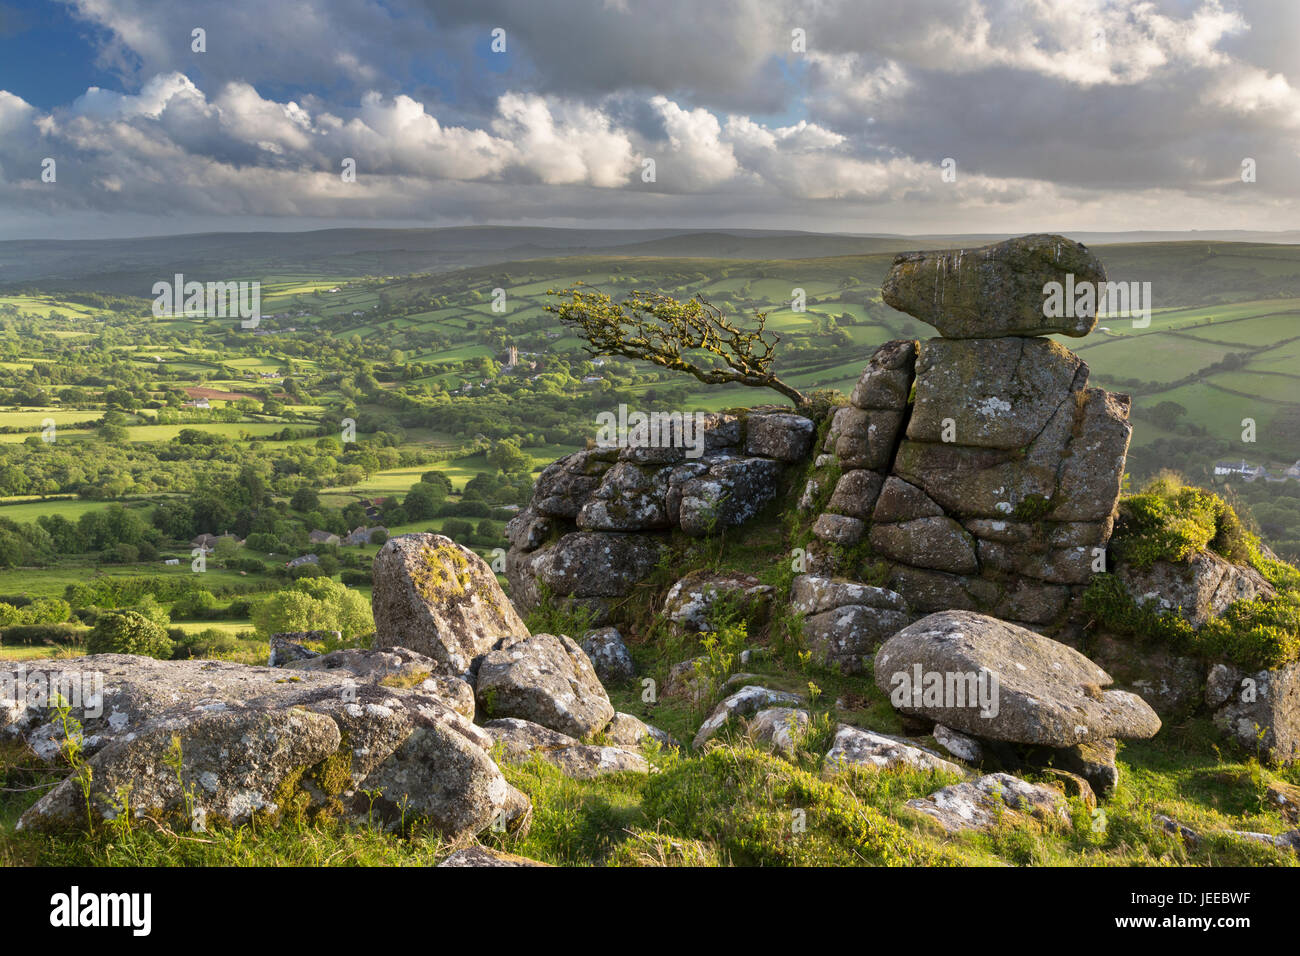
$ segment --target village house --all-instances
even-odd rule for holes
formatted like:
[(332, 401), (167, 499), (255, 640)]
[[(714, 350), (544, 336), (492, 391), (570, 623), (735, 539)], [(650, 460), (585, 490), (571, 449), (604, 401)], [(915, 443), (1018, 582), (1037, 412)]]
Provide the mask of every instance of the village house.
[(316, 529), (309, 532), (309, 541), (314, 544), (332, 545), (336, 546), (340, 544), (340, 536), (324, 530)]
[(195, 537), (191, 542), (191, 548), (196, 549), (202, 549), (204, 553), (212, 553), (219, 541), (226, 540), (231, 541), (237, 545), (242, 544), (242, 540), (238, 539), (235, 535), (227, 533), (219, 536), (208, 533), (204, 533)]
[(378, 532), (382, 532), (386, 538), (388, 532), (384, 526), (365, 527), (367, 526), (359, 526), (343, 539), (343, 544), (349, 546), (361, 546), (370, 543), (373, 535)]

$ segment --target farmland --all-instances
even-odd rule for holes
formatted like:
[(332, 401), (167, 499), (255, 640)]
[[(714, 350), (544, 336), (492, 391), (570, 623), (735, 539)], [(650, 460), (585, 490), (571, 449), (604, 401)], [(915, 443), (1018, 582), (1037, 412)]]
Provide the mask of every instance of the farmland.
[[(862, 254), (803, 257), (798, 236), (763, 246), (788, 258), (722, 258), (698, 237), (685, 237), (660, 255), (582, 254), (391, 274), (380, 256), (369, 273), (350, 255), (339, 272), (295, 270), (247, 261), (233, 277), (261, 282), (263, 315), (257, 329), (241, 329), (238, 320), (153, 315), (146, 282), (125, 290), (120, 276), (97, 291), (29, 281), (0, 290), (0, 600), (18, 607), (40, 598), (62, 598), (77, 584), (118, 578), (155, 580), (164, 610), (188, 587), (213, 594), (210, 618), (174, 620), (175, 627), (243, 633), (251, 628), (250, 604), (304, 572), (285, 563), (312, 554), (316, 571), (363, 590), (373, 545), (339, 546), (310, 540), (312, 530), (344, 535), (357, 526), (446, 531), (490, 557), (505, 546), (503, 523), (527, 498), (536, 471), (592, 435), (596, 413), (619, 405), (709, 411), (784, 399), (740, 386), (704, 386), (693, 378), (616, 356), (595, 356), (545, 308), (564, 288), (593, 287), (619, 298), (637, 290), (706, 299), (745, 324), (758, 312), (778, 336), (776, 372), (802, 391), (850, 390), (872, 349), (891, 338), (928, 338), (931, 328), (882, 304), (878, 287), (903, 241), (872, 240)], [(1089, 363), (1093, 384), (1132, 395), (1135, 428), (1129, 466), (1135, 480), (1170, 466), (1198, 483), (1212, 483), (1214, 461), (1246, 459), (1277, 474), (1300, 458), (1300, 259), (1294, 245), (1174, 242), (1098, 246), (1112, 279), (1152, 283), (1151, 324), (1109, 315), (1088, 339), (1060, 339)], [(1300, 480), (1235, 485), (1229, 491), (1274, 547), (1293, 557), (1300, 549)], [(228, 532), (231, 538), (210, 556), (201, 580), (191, 569), (193, 536)], [(810, 236), (803, 249), (824, 252), (828, 244)]]

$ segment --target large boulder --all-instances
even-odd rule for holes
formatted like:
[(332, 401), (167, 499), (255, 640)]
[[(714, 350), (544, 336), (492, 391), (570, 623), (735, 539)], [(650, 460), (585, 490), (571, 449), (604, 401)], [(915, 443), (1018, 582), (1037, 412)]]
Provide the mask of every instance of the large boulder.
[[(692, 536), (699, 537), (745, 523), (777, 496), (783, 464), (773, 459), (752, 457), (740, 458), (726, 457), (710, 465), (706, 473), (683, 482), (680, 491), (680, 501), (675, 504), (678, 521), (683, 531)], [(675, 503), (669, 501), (670, 511)]]
[(440, 662), (402, 647), (391, 647), (384, 649), (345, 648), (307, 659), (294, 660), (282, 665), (286, 670), (303, 671), (323, 671), (352, 676), (358, 680), (390, 687), (404, 687), (417, 688), (437, 696), (455, 711), (470, 719), (476, 714), (472, 684), (460, 677), (447, 673)]
[[(429, 826), (453, 840), (482, 830), (504, 815), (507, 821), (526, 813), (528, 799), (510, 786), (487, 754), (493, 739), (456, 710), (461, 701), (439, 693), (450, 686), (434, 681), (382, 683), (341, 668), (285, 670), (215, 661), (165, 661), (126, 655), (100, 655), (68, 660), (33, 662), (7, 669), (0, 682), (23, 693), (1, 703), (5, 735), (22, 738), (42, 760), (63, 763), (65, 724), (32, 689), (57, 686), (74, 707), (81, 750), (91, 771), (90, 816), (109, 819), (122, 811), (119, 788), (129, 785), (131, 812), (198, 827), (219, 821), (235, 824), (306, 815), (378, 820), (392, 826)], [(69, 777), (43, 797), (22, 816), (22, 828), (53, 832), (87, 825), (87, 799), (78, 780)]]
[(600, 681), (604, 683), (622, 683), (631, 679), (635, 673), (634, 661), (619, 631), (613, 627), (605, 627), (589, 631), (583, 636), (582, 649), (587, 655)]
[(609, 470), (617, 459), (617, 449), (588, 449), (571, 454), (554, 462), (542, 471), (535, 485), (531, 506), (537, 515), (554, 518), (574, 519), (588, 498), (599, 487), (603, 474)]
[(527, 867), (544, 867), (550, 865), (535, 860), (476, 845), (455, 852), (439, 863), (437, 867), (481, 867), (504, 868)]
[(898, 255), (881, 289), (883, 302), (937, 328), (942, 337), (953, 339), (1060, 334), (1078, 337), (1090, 333), (1096, 324), (1096, 303), (1078, 315), (1047, 315), (1045, 286), (1052, 281), (1081, 288), (1085, 283), (1104, 284), (1107, 276), (1100, 260), (1084, 246), (1058, 235), (1038, 234), (1016, 238), (974, 249), (917, 252)]
[(899, 409), (862, 409), (851, 404), (838, 409), (832, 419), (824, 448), (833, 452), (843, 468), (856, 469), (887, 470), (894, 452), (897, 437), (904, 420), (904, 411)]
[(806, 703), (797, 695), (756, 685), (747, 685), (726, 697), (717, 705), (700, 727), (691, 745), (697, 749), (701, 747), (719, 731), (730, 719), (753, 715), (760, 711), (781, 706), (793, 706)]
[(880, 643), (910, 622), (906, 604), (898, 593), (886, 589), (821, 575), (805, 574), (794, 578), (791, 590), (791, 610), (803, 618), (803, 635), (817, 661), (847, 673), (857, 673), (863, 670), (867, 660)]
[(788, 755), (793, 754), (799, 744), (807, 734), (811, 723), (810, 713), (804, 709), (785, 707), (775, 707), (759, 711), (747, 722), (746, 729), (752, 739), (770, 750)]
[(476, 695), (483, 714), (491, 718), (516, 717), (580, 739), (606, 727), (615, 711), (586, 654), (579, 645), (564, 635), (537, 634), (527, 638), (511, 641), (485, 655), (478, 669)]
[(863, 521), (870, 520), (885, 481), (883, 474), (866, 469), (854, 469), (841, 473), (825, 510), (832, 514), (845, 516)]
[(893, 340), (879, 347), (873, 354), (851, 393), (850, 403), (862, 409), (884, 409), (903, 410), (908, 404), (914, 372), (918, 343), (914, 340)]
[(809, 616), (847, 606), (863, 606), (906, 613), (908, 607), (900, 594), (890, 590), (844, 579), (812, 574), (803, 574), (795, 577), (791, 586), (791, 608), (798, 615)]
[(976, 550), (976, 540), (954, 519), (944, 516), (934, 516), (896, 523), (877, 523), (872, 526), (869, 540), (875, 552), (887, 558), (918, 566), (959, 574), (977, 573), (981, 569)]
[(580, 509), (576, 517), (576, 525), (582, 530), (632, 532), (668, 528), (671, 524), (665, 502), (672, 468), (663, 466), (647, 466), (621, 460), (605, 473), (600, 485)]
[(652, 741), (660, 747), (680, 750), (680, 743), (664, 730), (646, 723), (636, 716), (623, 712), (617, 712), (599, 736), (603, 741), (614, 746), (627, 748), (647, 746), (647, 742)]
[(1197, 629), (1212, 617), (1217, 617), (1238, 601), (1259, 597), (1271, 599), (1276, 595), (1272, 586), (1253, 568), (1234, 564), (1207, 550), (1198, 552), (1183, 562), (1157, 561), (1142, 569), (1121, 561), (1118, 570), (1119, 579), (1135, 602), (1162, 612), (1169, 611), (1179, 613)]
[(376, 629), (375, 648), (405, 647), (434, 659), (460, 674), (469, 670), (474, 660), (505, 637), (526, 636), (529, 632), (485, 561), (472, 551), (441, 535), (422, 533), (391, 537), (374, 557), (372, 606)]
[(551, 546), (534, 552), (530, 556), (530, 569), (537, 580), (559, 596), (581, 598), (607, 598), (620, 596), (651, 572), (657, 564), (661, 551), (659, 543), (647, 536), (604, 532), (576, 532), (564, 536)]
[(875, 682), (902, 713), (923, 716), (957, 730), (989, 739), (1062, 748), (1106, 738), (1150, 738), (1160, 729), (1160, 720), (1148, 704), (1132, 693), (1104, 689), (1113, 682), (1109, 674), (1075, 650), (1019, 626), (967, 610), (934, 613), (908, 626), (884, 643), (875, 659)]

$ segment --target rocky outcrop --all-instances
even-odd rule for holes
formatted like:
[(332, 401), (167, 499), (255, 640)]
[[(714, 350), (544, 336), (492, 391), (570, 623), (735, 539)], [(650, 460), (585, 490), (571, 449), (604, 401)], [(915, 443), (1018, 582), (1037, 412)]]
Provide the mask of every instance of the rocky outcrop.
[(1206, 683), (1206, 702), (1212, 710), (1214, 722), (1223, 733), (1244, 749), (1258, 753), (1270, 761), (1281, 763), (1300, 760), (1300, 661), (1277, 668), (1250, 672), (1225, 664), (1217, 664), (1211, 668)]
[(899, 256), (885, 284), (886, 302), (936, 326), (942, 336), (922, 342), (888, 342), (872, 356), (847, 405), (836, 411), (802, 503), (811, 510), (833, 481), (833, 490), (821, 513), (813, 513), (812, 531), (824, 547), (813, 556), (818, 573), (842, 567), (835, 553), (867, 545), (872, 555), (888, 562), (887, 585), (904, 597), (911, 612), (974, 609), (1055, 634), (1071, 624), (1083, 587), (1104, 564), (1130, 434), (1128, 397), (1088, 387), (1088, 368), (1076, 354), (1042, 334), (1088, 334), (1096, 318), (1057, 320), (1044, 315), (1044, 284), (1105, 280), (1100, 264), (1086, 249), (1059, 236), (1030, 236), (981, 249)]
[(867, 660), (883, 640), (906, 625), (911, 619), (902, 596), (887, 589), (819, 575), (806, 574), (795, 577), (791, 590), (791, 609), (803, 618), (802, 626), (804, 638), (817, 661), (847, 673), (861, 673)]
[(581, 648), (587, 655), (600, 681), (611, 684), (623, 683), (631, 679), (635, 673), (635, 665), (631, 655), (619, 631), (613, 627), (604, 627), (587, 632), (583, 637)]
[(1160, 612), (1172, 611), (1180, 614), (1197, 629), (1211, 618), (1219, 616), (1230, 606), (1240, 600), (1275, 597), (1275, 590), (1254, 568), (1234, 564), (1208, 550), (1201, 550), (1184, 562), (1157, 561), (1142, 569), (1126, 562), (1118, 567), (1118, 576), (1131, 598), (1140, 605), (1147, 605)]
[(832, 745), (824, 760), (825, 769), (830, 773), (862, 768), (879, 770), (900, 767), (924, 770), (934, 770), (962, 775), (966, 772), (959, 766), (927, 750), (903, 740), (876, 732), (842, 724), (837, 729)]
[(535, 860), (479, 846), (472, 846), (455, 852), (438, 864), (439, 867), (545, 867), (550, 865)]
[(631, 434), (623, 447), (599, 447), (574, 453), (551, 464), (539, 476), (530, 505), (506, 526), (511, 547), (506, 559), (506, 573), (513, 599), (524, 609), (538, 603), (542, 586), (554, 595), (594, 610), (598, 623), (607, 623), (611, 605), (656, 568), (665, 534), (675, 529), (698, 538), (749, 522), (779, 495), (789, 468), (808, 456), (815, 430), (812, 420), (780, 409), (752, 409), (746, 415), (704, 414), (696, 447), (655, 444), (646, 436)]
[(525, 761), (535, 756), (556, 767), (566, 776), (576, 779), (590, 779), (610, 773), (619, 772), (648, 773), (648, 762), (640, 754), (619, 747), (583, 744), (577, 739), (528, 721), (513, 718), (488, 721), (484, 727), (501, 749), (504, 760), (514, 762)]
[(788, 707), (775, 707), (758, 711), (747, 723), (747, 732), (755, 742), (775, 752), (786, 754), (792, 754), (801, 740), (806, 736), (811, 722), (811, 717), (806, 710)]
[(636, 748), (645, 746), (651, 741), (659, 747), (680, 750), (681, 746), (677, 740), (660, 728), (647, 724), (633, 715), (618, 711), (601, 733), (600, 738), (610, 744), (621, 747)]
[(417, 687), (440, 698), (455, 711), (470, 719), (475, 715), (473, 686), (467, 680), (446, 673), (441, 664), (433, 659), (401, 647), (392, 647), (381, 650), (353, 648), (346, 648), (310, 658), (291, 661), (283, 665), (286, 670), (330, 672), (389, 687)]
[(714, 736), (730, 719), (752, 715), (762, 710), (783, 706), (793, 706), (803, 704), (803, 699), (797, 695), (756, 685), (748, 685), (729, 695), (720, 702), (701, 725), (691, 745), (697, 749)]

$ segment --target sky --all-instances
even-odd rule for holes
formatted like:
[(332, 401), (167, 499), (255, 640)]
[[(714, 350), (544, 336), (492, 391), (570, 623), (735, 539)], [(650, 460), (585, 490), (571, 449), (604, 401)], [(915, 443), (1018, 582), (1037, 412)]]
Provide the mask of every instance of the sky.
[(763, 228), (856, 233), (996, 233), (1211, 229), (1283, 230), (1300, 227), (1300, 2), (1290, 0), (340, 0), (0, 0), (0, 238), (78, 238), (362, 226), (541, 225), (591, 227)]

